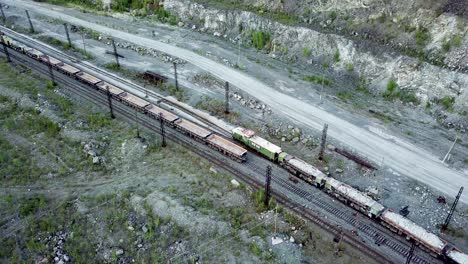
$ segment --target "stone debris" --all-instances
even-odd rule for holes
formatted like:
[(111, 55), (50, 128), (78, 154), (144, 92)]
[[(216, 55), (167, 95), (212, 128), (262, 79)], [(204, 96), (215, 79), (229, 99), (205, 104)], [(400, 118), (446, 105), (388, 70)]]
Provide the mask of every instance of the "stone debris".
[(272, 237), (272, 245), (275, 245), (283, 243), (283, 239), (279, 237)]
[(240, 185), (240, 184), (237, 180), (233, 179), (232, 178), (231, 183), (234, 187), (239, 187)]
[(124, 254), (124, 250), (120, 248), (118, 248), (115, 252), (117, 256), (123, 255)]
[(210, 167), (209, 171), (214, 174), (217, 174), (218, 172), (214, 167)]
[[(46, 238), (46, 242), (47, 246), (53, 250), (52, 255), (53, 258), (52, 263), (56, 263), (57, 264), (62, 263), (62, 264), (70, 262), (70, 258), (64, 247), (66, 239), (69, 237), (70, 233), (60, 231)], [(47, 259), (45, 263), (49, 263)], [(41, 263), (44, 261), (42, 259)]]

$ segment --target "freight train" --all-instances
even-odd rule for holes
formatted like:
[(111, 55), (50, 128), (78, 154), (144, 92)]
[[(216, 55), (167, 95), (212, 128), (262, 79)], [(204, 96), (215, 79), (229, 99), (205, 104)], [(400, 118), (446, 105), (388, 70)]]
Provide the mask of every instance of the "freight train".
[(326, 175), (317, 168), (298, 158), (285, 152), (278, 146), (256, 135), (255, 132), (249, 129), (238, 127), (232, 131), (233, 138), (267, 158), (283, 167), (294, 175), (324, 191), (351, 207), (374, 219), (394, 232), (404, 236), (409, 240), (413, 240), (424, 250), (435, 256), (454, 263), (459, 263), (468, 264), (468, 255), (455, 248), (442, 239), (411, 221), (387, 208), (367, 195), (348, 185)]
[[(254, 131), (240, 127), (232, 130), (232, 137), (263, 156), (283, 167), (297, 177), (323, 190), (327, 193), (382, 224), (391, 230), (401, 235), (405, 235), (408, 240), (414, 240), (421, 248), (438, 257), (450, 262), (460, 264), (468, 264), (468, 255), (462, 252), (408, 219), (388, 209), (365, 194), (348, 185), (326, 175), (313, 166), (302, 160), (285, 152), (278, 146), (256, 135)], [(154, 119), (162, 121), (179, 131), (209, 146), (239, 162), (246, 161), (247, 150), (212, 132), (155, 105), (137, 96), (123, 90), (96, 77), (37, 50), (18, 43), (1, 33), (0, 42), (5, 45), (45, 64), (52, 67), (58, 71), (73, 78), (114, 99), (121, 102)]]
[(168, 125), (185, 134), (199, 141), (239, 162), (246, 161), (247, 150), (216, 134), (192, 122), (171, 113), (135, 95), (125, 91), (94, 76), (78, 69), (53, 57), (46, 55), (35, 49), (18, 44), (12, 39), (4, 35), (0, 40), (7, 46), (51, 67), (64, 74), (74, 78), (100, 92), (107, 95), (120, 102), (135, 109), (140, 112), (154, 119), (163, 121)]

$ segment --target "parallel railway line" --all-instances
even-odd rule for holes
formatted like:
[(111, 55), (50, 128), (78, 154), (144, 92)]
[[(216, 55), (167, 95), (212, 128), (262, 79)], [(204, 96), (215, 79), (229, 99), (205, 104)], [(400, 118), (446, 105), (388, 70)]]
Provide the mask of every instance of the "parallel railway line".
[(204, 117), (199, 115), (191, 110), (174, 103), (153, 91), (144, 88), (139, 85), (129, 81), (117, 75), (113, 74), (87, 63), (80, 61), (73, 57), (63, 52), (49, 46), (3, 26), (0, 26), (0, 28), (2, 31), (11, 35), (16, 39), (24, 44), (28, 43), (32, 43), (36, 46), (39, 46), (41, 50), (46, 51), (47, 54), (53, 54), (57, 55), (62, 58), (65, 57), (68, 61), (68, 63), (72, 63), (78, 65), (82, 68), (95, 72), (111, 80), (113, 80), (114, 84), (123, 84), (134, 89), (135, 89), (143, 94), (147, 94), (157, 99), (157, 102), (163, 102), (167, 105), (176, 109), (178, 109), (187, 114), (191, 116), (197, 116), (197, 119), (199, 119), (205, 123), (208, 123), (211, 129), (216, 128), (216, 132), (224, 136), (230, 136), (230, 133), (221, 127), (217, 124)]
[[(235, 175), (248, 184), (256, 188), (261, 188), (263, 183), (247, 174), (237, 170), (226, 162), (224, 158), (220, 159), (220, 155), (216, 155), (193, 147), (193, 143), (187, 139), (176, 136), (171, 132), (166, 135), (169, 139), (190, 149), (197, 154), (209, 160), (218, 166)], [(273, 182), (278, 186), (305, 199), (324, 210), (352, 225), (356, 227), (356, 219), (350, 218), (349, 213), (344, 212), (330, 204), (315, 200), (310, 199), (310, 194), (287, 181), (278, 177), (273, 177)], [(283, 194), (278, 188), (273, 186), (273, 193), (278, 201), (304, 217), (320, 226), (329, 232), (335, 234), (341, 232), (341, 229), (325, 221), (310, 209), (304, 208), (301, 204), (294, 202)], [(357, 226), (359, 230), (369, 236), (373, 237), (381, 244), (387, 246), (395, 252), (402, 256), (406, 256), (409, 251), (408, 246), (400, 241), (391, 238), (374, 227), (358, 222)], [(55, 76), (59, 81), (69, 85), (74, 88), (69, 89), (71, 92), (105, 106), (107, 102), (103, 95), (90, 88), (84, 88), (78, 85), (67, 76)], [(360, 241), (356, 236), (344, 233), (343, 238), (353, 247), (376, 259), (384, 260), (386, 258)], [(155, 132), (160, 133), (159, 128), (153, 124), (148, 122), (140, 117), (135, 118), (134, 114), (130, 112), (130, 108), (116, 104), (114, 110), (127, 119), (138, 122), (145, 127)], [(246, 166), (251, 170), (262, 175), (265, 171), (252, 163), (246, 163)], [(413, 263), (431, 263), (425, 258), (418, 255), (413, 255)], [(15, 54), (14, 59), (27, 65), (31, 63)], [(47, 69), (34, 69), (47, 76), (48, 74)], [(108, 76), (114, 78), (110, 73)]]

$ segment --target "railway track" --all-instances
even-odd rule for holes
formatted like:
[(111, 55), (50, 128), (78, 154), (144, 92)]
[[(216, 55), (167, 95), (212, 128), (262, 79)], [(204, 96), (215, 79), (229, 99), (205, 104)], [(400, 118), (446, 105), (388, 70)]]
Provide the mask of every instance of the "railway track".
[[(348, 224), (355, 227), (358, 231), (368, 239), (372, 241), (379, 246), (385, 246), (402, 257), (407, 258), (410, 252), (411, 245), (405, 241), (400, 237), (395, 237), (394, 234), (385, 228), (379, 225), (371, 225), (357, 219), (357, 213), (352, 214), (348, 211), (343, 211), (327, 201), (315, 199), (314, 195), (296, 186), (289, 181), (279, 177), (274, 177), (272, 172), (272, 181), (292, 193), (311, 203), (318, 208), (342, 220)], [(429, 259), (419, 254), (414, 254), (412, 258), (412, 263), (423, 264), (428, 264), (433, 263)], [(255, 164), (247, 162), (247, 166), (258, 173), (264, 173), (264, 169), (259, 167)], [(318, 192), (320, 190), (314, 187)]]
[[(404, 257), (409, 253), (408, 245), (401, 243), (370, 226), (361, 222), (357, 223), (356, 219), (349, 216), (349, 214), (336, 208), (331, 204), (322, 201), (312, 200), (310, 194), (287, 181), (278, 177), (273, 177), (273, 182), (278, 186), (312, 203), (320, 208), (354, 226), (369, 237), (373, 237), (376, 242), (381, 245), (385, 245), (400, 255)], [(263, 182), (245, 173), (241, 173), (232, 166), (229, 165), (225, 158), (221, 158), (217, 155), (193, 147), (193, 142), (173, 135), (176, 133), (168, 133), (168, 138), (173, 141), (190, 149), (197, 154), (209, 160), (213, 163), (236, 176), (244, 182), (255, 188), (262, 188)], [(318, 225), (332, 234), (338, 234), (343, 230), (325, 221), (313, 211), (307, 208), (285, 196), (281, 190), (274, 186), (272, 191), (277, 201), (301, 215), (306, 219)], [(107, 105), (107, 97), (97, 92), (93, 89), (89, 87), (84, 88), (68, 77), (57, 72), (56, 78), (61, 82), (74, 88), (68, 89), (73, 93), (99, 104), (103, 105)], [(114, 104), (114, 110), (125, 118), (138, 123), (154, 132), (160, 133), (159, 127), (141, 118), (136, 117), (131, 109), (120, 104)], [(366, 245), (355, 235), (344, 233), (342, 238), (346, 241), (353, 247), (376, 259), (384, 260), (386, 258), (378, 252)], [(265, 170), (251, 163), (246, 163), (246, 166), (251, 170), (262, 175)], [(413, 263), (431, 263), (424, 258), (418, 255), (413, 255)], [(25, 64), (32, 63), (18, 57), (15, 53), (14, 59)], [(47, 69), (34, 69), (47, 76), (49, 75)], [(390, 263), (387, 261), (382, 261), (382, 263)]]
[[(24, 35), (16, 32), (4, 26), (0, 26), (0, 30), (6, 33), (11, 37), (25, 45), (31, 42), (34, 46), (39, 47), (38, 49), (50, 55), (54, 54), (58, 58), (65, 58), (69, 61), (65, 62), (86, 71), (91, 71), (107, 78), (110, 79), (113, 84), (119, 84), (119, 86), (123, 88), (121, 84), (134, 89), (144, 94), (147, 94), (155, 98), (157, 102), (162, 102), (171, 107), (179, 110), (190, 116), (195, 116), (205, 124), (209, 124), (210, 129), (215, 128), (217, 133), (224, 136), (230, 136), (230, 133), (217, 124), (191, 110), (173, 102), (167, 99), (153, 91), (148, 90), (141, 86), (116, 75), (108, 72), (90, 64), (82, 61), (76, 60), (76, 58), (49, 46)], [(203, 125), (207, 128), (207, 126)]]

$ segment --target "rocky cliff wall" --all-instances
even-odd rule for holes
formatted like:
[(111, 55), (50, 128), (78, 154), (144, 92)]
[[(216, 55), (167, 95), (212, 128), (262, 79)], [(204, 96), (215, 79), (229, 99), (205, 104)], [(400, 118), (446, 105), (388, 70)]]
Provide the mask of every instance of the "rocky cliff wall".
[[(337, 70), (343, 70), (348, 65), (353, 65), (354, 70), (357, 70), (371, 81), (371, 89), (384, 90), (390, 78), (396, 80), (401, 89), (413, 92), (423, 103), (427, 101), (436, 102), (446, 96), (455, 97), (454, 108), (459, 112), (468, 111), (468, 75), (442, 68), (393, 52), (386, 52), (384, 47), (370, 48), (363, 44), (335, 34), (324, 34), (309, 28), (284, 25), (250, 12), (235, 10), (219, 10), (188, 0), (165, 0), (164, 8), (177, 15), (185, 25), (194, 29), (213, 34), (217, 36), (233, 39), (240, 34), (247, 42), (250, 30), (259, 30), (271, 33), (271, 46), (266, 49), (270, 55), (284, 60), (295, 60), (303, 63), (318, 64), (331, 58), (339, 51), (340, 61), (330, 66)], [(309, 57), (304, 56), (304, 49), (309, 49), (311, 53)]]

